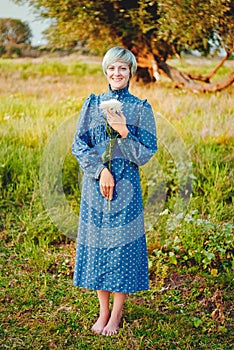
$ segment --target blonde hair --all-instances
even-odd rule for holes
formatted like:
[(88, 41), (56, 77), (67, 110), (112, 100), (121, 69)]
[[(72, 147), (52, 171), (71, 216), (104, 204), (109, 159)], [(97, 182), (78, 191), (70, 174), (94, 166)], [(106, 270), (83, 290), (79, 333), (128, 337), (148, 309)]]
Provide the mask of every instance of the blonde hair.
[(103, 71), (106, 76), (106, 71), (108, 66), (118, 61), (125, 63), (129, 65), (131, 74), (130, 73), (131, 78), (135, 73), (137, 69), (137, 64), (136, 59), (133, 53), (130, 51), (124, 48), (117, 46), (112, 48), (107, 51), (103, 58), (102, 65)]

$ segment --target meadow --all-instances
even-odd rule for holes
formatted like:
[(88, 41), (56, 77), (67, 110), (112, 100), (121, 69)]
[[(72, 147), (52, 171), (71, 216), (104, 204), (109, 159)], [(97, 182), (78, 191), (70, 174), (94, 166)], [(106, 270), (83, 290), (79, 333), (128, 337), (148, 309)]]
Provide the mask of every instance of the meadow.
[[(0, 169), (1, 189), (1, 209), (0, 349), (59, 349), (141, 349), (172, 350), (209, 349), (230, 350), (233, 345), (233, 272), (234, 268), (233, 241), (233, 168), (234, 153), (233, 108), (234, 88), (230, 87), (224, 91), (211, 94), (198, 94), (174, 88), (171, 82), (162, 77), (159, 82), (147, 86), (133, 82), (130, 91), (141, 98), (147, 98), (154, 110), (157, 126), (159, 149), (151, 161), (141, 169), (149, 258), (151, 290), (128, 296), (119, 334), (110, 338), (91, 334), (90, 329), (98, 314), (98, 307), (95, 292), (72, 287), (72, 278), (75, 253), (75, 237), (79, 208), (81, 175), (77, 162), (71, 154), (71, 146), (76, 124), (83, 101), (91, 92), (98, 93), (106, 91), (106, 81), (101, 71), (99, 59), (72, 56), (60, 59), (52, 58), (34, 59), (0, 60), (0, 73), (1, 165)], [(180, 68), (204, 74), (210, 71), (216, 64), (213, 60), (190, 58), (171, 62)], [(216, 79), (220, 79), (233, 69), (234, 61), (228, 61), (219, 71)]]

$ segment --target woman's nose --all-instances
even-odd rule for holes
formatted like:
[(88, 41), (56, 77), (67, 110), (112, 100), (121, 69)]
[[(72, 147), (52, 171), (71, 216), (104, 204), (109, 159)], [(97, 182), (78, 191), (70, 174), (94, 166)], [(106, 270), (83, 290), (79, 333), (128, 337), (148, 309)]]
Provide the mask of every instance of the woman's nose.
[(115, 68), (114, 70), (114, 74), (117, 75), (121, 74), (120, 73), (120, 69), (119, 68)]

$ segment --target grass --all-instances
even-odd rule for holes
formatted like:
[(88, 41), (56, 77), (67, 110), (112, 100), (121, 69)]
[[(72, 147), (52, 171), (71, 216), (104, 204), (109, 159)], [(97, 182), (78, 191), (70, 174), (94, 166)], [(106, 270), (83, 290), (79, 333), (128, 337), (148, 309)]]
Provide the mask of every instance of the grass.
[[(125, 306), (122, 324), (119, 334), (110, 338), (92, 335), (90, 329), (98, 314), (98, 308), (95, 292), (72, 287), (72, 280), (75, 252), (75, 242), (63, 233), (74, 230), (79, 209), (80, 188), (77, 176), (78, 166), (69, 150), (82, 102), (91, 92), (100, 93), (106, 90), (106, 82), (99, 65), (92, 61), (88, 63), (72, 59), (56, 60), (45, 59), (41, 61), (21, 60), (1, 60), (0, 95), (1, 141), (1, 205), (3, 209), (1, 214), (0, 345), (1, 349), (164, 349), (215, 349), (230, 350), (233, 344), (232, 312), (233, 298), (233, 132), (233, 87), (219, 93), (202, 95), (171, 88), (170, 83), (163, 78), (158, 84), (149, 86), (135, 85), (131, 87), (132, 92), (142, 98), (147, 97), (155, 112), (160, 149), (150, 163), (142, 168), (142, 183), (145, 206), (151, 290), (129, 296)], [(175, 62), (180, 68), (204, 74), (214, 67), (215, 63), (206, 61), (202, 66), (200, 58), (198, 63), (187, 60)], [(231, 70), (231, 61), (219, 73), (220, 78)], [(49, 197), (51, 185), (58, 191), (56, 197)], [(49, 161), (55, 174), (46, 172)]]

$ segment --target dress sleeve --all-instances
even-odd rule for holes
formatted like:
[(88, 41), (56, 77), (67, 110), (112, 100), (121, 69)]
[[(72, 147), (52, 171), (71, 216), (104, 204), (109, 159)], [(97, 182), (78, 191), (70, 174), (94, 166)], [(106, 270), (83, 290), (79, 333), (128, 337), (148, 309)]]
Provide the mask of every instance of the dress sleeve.
[(156, 127), (155, 119), (153, 113), (152, 108), (146, 100), (141, 103), (139, 114), (140, 116), (137, 125), (128, 125), (129, 132), (126, 138), (118, 138), (118, 145), (125, 159), (126, 159), (140, 166), (145, 164), (154, 154), (157, 150)]
[(92, 115), (95, 111), (96, 106), (91, 102), (95, 100), (95, 95), (91, 94), (85, 101), (82, 107), (74, 139), (72, 146), (72, 152), (78, 161), (81, 168), (86, 176), (96, 179), (98, 179), (103, 168), (105, 168), (102, 162), (102, 158), (94, 148), (91, 142), (91, 133), (90, 124)]

